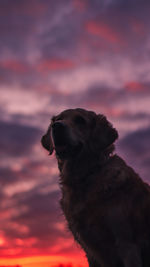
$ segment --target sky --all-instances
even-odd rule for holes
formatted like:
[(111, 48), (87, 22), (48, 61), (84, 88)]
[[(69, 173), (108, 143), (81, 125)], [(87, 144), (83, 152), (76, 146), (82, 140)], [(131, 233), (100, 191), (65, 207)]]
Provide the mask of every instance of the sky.
[(40, 144), (41, 137), (45, 132), (50, 122), (51, 117), (66, 109), (80, 107), (106, 115), (108, 119), (119, 132), (119, 139), (116, 144), (116, 152), (128, 162), (141, 176), (143, 180), (150, 183), (150, 93), (150, 36), (149, 32), (150, 22), (150, 0), (144, 0), (40, 0), (0, 0), (0, 128), (0, 247), (0, 266), (43, 267), (71, 267), (86, 267), (87, 263), (84, 254), (75, 242), (67, 229), (66, 222), (58, 204), (61, 195), (58, 183), (59, 177), (55, 156), (49, 157)]

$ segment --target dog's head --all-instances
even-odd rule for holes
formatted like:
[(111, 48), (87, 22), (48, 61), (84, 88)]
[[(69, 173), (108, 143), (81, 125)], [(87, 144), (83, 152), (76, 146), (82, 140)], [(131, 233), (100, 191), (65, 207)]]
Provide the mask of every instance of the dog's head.
[(91, 111), (85, 111), (87, 110), (76, 108), (78, 109), (69, 109), (64, 111), (58, 115), (53, 117), (50, 125), (46, 133), (41, 140), (43, 147), (48, 150), (51, 155), (55, 149), (57, 157), (61, 159), (65, 159), (75, 157), (85, 150), (86, 152), (88, 148), (91, 153), (98, 153), (103, 151), (113, 144), (116, 139), (118, 138), (118, 134), (115, 128), (113, 128), (111, 124), (107, 121), (106, 117), (102, 115), (98, 115)]

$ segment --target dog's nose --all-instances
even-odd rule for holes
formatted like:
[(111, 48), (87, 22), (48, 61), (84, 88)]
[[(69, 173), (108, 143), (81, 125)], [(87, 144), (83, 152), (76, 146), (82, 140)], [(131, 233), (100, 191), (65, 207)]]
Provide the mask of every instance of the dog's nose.
[(65, 128), (66, 126), (66, 124), (65, 123), (61, 121), (58, 121), (52, 124), (53, 131), (54, 130), (60, 130)]

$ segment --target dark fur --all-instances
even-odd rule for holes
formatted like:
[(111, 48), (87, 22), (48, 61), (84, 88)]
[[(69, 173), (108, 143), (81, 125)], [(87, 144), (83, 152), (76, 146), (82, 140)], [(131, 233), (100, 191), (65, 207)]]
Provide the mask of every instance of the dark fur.
[(61, 206), (68, 222), (68, 226), (77, 242), (79, 243), (86, 253), (89, 262), (89, 266), (94, 267), (150, 267), (150, 190), (148, 185), (142, 181), (140, 177), (118, 156), (113, 153), (114, 147), (113, 143), (117, 139), (118, 135), (116, 131), (103, 115), (97, 115), (93, 112), (80, 109), (74, 109), (65, 111), (53, 118), (47, 132), (42, 139), (43, 146), (52, 154), (55, 148), (58, 165), (60, 172), (60, 179), (62, 194)]

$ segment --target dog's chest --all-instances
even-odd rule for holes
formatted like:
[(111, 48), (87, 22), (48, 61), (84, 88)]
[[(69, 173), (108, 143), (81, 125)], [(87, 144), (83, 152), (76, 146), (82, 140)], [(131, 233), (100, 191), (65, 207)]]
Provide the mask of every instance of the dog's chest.
[[(82, 188), (73, 188), (69, 186), (65, 185), (62, 188), (62, 193), (61, 206), (65, 216), (68, 222), (69, 229), (73, 232), (74, 236), (79, 236), (79, 234), (85, 226), (85, 222), (87, 206), (87, 194), (85, 191), (83, 192)], [(77, 237), (74, 238), (77, 239)]]
[[(98, 229), (100, 237), (102, 239), (102, 243), (104, 239), (105, 241), (105, 227), (103, 227), (104, 222), (103, 221), (104, 214), (105, 213), (101, 212), (101, 207), (103, 204), (99, 202), (97, 203), (97, 196), (92, 193), (94, 193), (93, 188), (92, 186), (83, 189), (82, 186), (77, 189), (78, 188), (73, 188), (66, 185), (62, 187), (62, 193), (61, 206), (63, 210), (65, 216), (68, 223), (68, 227), (72, 233), (74, 237), (74, 238), (81, 246), (84, 250), (89, 252), (89, 250), (92, 256), (92, 245), (90, 239), (88, 237), (93, 235), (93, 230), (95, 234), (96, 233)], [(97, 224), (97, 215), (99, 218), (99, 222), (101, 221), (102, 222)], [(94, 233), (94, 237), (95, 239), (95, 235)], [(96, 209), (98, 208), (99, 210)]]
[(79, 215), (85, 211), (86, 207), (86, 194), (81, 191), (83, 190), (78, 189), (78, 190), (73, 189), (70, 187), (66, 185), (65, 184), (62, 188), (62, 195), (61, 204), (66, 217), (69, 219), (70, 219), (70, 217), (76, 217), (74, 218), (75, 220), (77, 215), (77, 218)]

